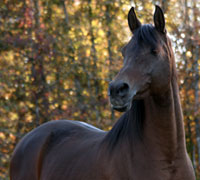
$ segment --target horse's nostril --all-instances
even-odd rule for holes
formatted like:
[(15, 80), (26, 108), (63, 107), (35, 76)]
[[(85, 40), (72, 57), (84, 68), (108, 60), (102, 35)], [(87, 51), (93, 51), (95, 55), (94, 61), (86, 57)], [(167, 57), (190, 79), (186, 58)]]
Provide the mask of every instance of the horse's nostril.
[(123, 97), (127, 95), (129, 89), (129, 85), (126, 83), (121, 83), (118, 87), (118, 88), (117, 92), (118, 96)]
[(108, 95), (112, 97), (112, 98), (117, 97), (117, 96), (122, 98), (126, 96), (129, 90), (129, 85), (127, 83), (121, 82), (115, 83), (117, 82), (113, 83), (115, 82), (111, 83), (110, 82), (109, 88)]

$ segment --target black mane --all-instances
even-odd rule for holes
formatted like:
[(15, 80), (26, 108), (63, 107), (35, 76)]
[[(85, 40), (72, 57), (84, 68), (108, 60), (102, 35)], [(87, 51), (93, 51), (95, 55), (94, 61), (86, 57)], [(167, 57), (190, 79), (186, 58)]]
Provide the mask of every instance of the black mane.
[(159, 40), (158, 33), (154, 26), (150, 24), (147, 24), (143, 25), (135, 31), (133, 37), (135, 42), (135, 39), (138, 44), (143, 44), (141, 43), (151, 46), (153, 48), (155, 48), (158, 44), (159, 43), (158, 40)]
[(143, 124), (145, 114), (144, 109), (144, 100), (133, 100), (131, 109), (122, 115), (111, 130), (110, 130), (105, 138), (106, 145), (107, 143), (110, 149), (112, 149), (120, 142), (128, 140), (129, 143), (133, 142), (134, 139), (138, 139), (142, 140), (142, 136)]

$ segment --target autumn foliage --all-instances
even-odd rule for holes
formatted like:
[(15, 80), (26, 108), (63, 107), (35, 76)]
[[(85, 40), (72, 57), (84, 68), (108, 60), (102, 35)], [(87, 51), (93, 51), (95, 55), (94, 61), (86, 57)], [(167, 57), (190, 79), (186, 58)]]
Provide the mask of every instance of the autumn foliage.
[(10, 157), (15, 146), (21, 137), (32, 129), (45, 122), (58, 119), (74, 119), (84, 121), (106, 130), (110, 129), (119, 116), (116, 112), (112, 111), (109, 105), (107, 94), (108, 84), (120, 68), (123, 62), (120, 50), (131, 36), (127, 23), (127, 14), (130, 7), (134, 6), (139, 17), (143, 23), (152, 23), (152, 14), (155, 3), (159, 4), (164, 10), (166, 17), (167, 31), (173, 43), (173, 47), (176, 57), (177, 67), (179, 75), (180, 92), (181, 96), (185, 124), (187, 147), (188, 151), (193, 163), (197, 176), (200, 176), (200, 64), (200, 1), (194, 0), (144, 1), (108, 0), (82, 0), (2, 0), (0, 3), (0, 179), (8, 179), (8, 170)]

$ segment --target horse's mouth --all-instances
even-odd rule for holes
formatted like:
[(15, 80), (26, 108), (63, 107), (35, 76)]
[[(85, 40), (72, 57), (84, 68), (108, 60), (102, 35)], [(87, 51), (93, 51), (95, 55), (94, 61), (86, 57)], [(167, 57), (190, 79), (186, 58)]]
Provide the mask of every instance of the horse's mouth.
[(128, 111), (131, 107), (131, 103), (129, 103), (123, 106), (116, 106), (112, 105), (112, 108), (117, 111), (122, 112)]
[(114, 110), (121, 112), (125, 112), (127, 109), (127, 107), (113, 107)]

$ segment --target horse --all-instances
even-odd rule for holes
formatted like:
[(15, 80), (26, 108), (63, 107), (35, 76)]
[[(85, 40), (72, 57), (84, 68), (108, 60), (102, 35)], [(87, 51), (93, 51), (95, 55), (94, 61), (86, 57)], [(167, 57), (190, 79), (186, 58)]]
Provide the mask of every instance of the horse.
[(22, 139), (17, 145), (12, 156), (10, 166), (10, 176), (11, 180), (148, 180), (195, 180), (195, 176), (191, 161), (187, 153), (182, 112), (180, 102), (175, 61), (171, 43), (165, 28), (165, 19), (162, 9), (157, 5), (154, 14), (154, 25), (150, 24), (141, 25), (132, 6), (128, 14), (128, 24), (132, 34), (131, 40), (123, 47), (122, 52), (124, 62), (122, 67), (114, 79), (109, 83), (108, 94), (112, 108), (125, 113), (118, 120), (110, 131), (103, 131), (88, 124), (77, 121), (64, 120), (50, 121), (38, 127), (27, 134)]

